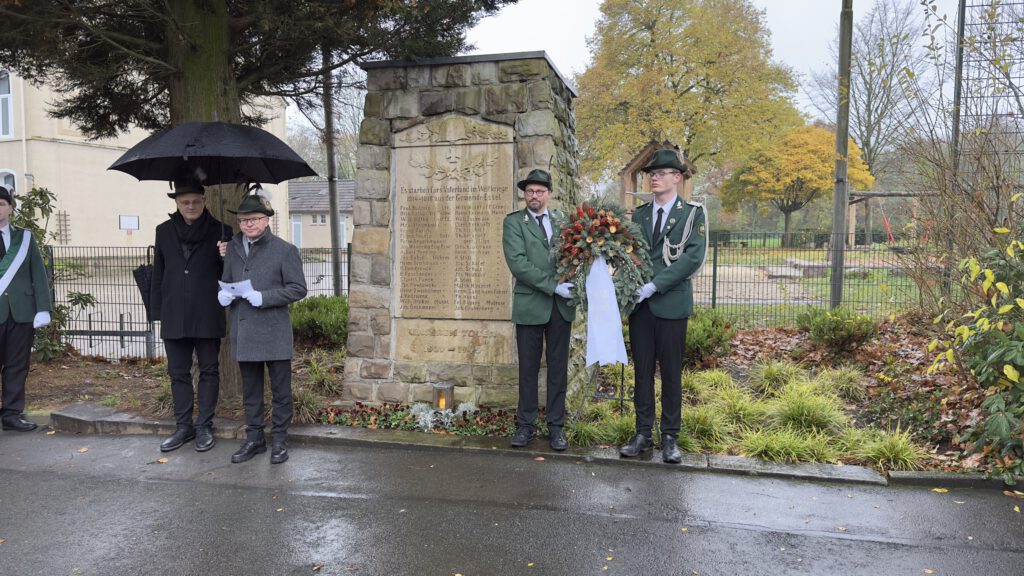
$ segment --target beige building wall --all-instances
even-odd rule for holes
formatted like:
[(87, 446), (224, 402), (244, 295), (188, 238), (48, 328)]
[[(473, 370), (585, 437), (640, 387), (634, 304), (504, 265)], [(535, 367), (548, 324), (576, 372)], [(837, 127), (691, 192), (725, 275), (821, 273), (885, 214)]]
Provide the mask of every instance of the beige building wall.
[[(35, 186), (49, 189), (57, 198), (54, 213), (47, 226), (51, 232), (57, 230), (60, 213), (67, 213), (69, 239), (54, 244), (77, 246), (131, 246), (144, 247), (152, 244), (156, 225), (164, 221), (174, 209), (173, 201), (166, 196), (169, 187), (167, 182), (138, 181), (130, 175), (106, 169), (130, 147), (148, 136), (149, 132), (135, 129), (114, 139), (90, 141), (65, 121), (51, 118), (46, 114), (47, 104), (56, 96), (49, 88), (33, 86), (12, 74), (11, 78), (13, 133), (8, 137), (0, 137), (0, 172), (9, 171), (16, 175), (16, 193), (21, 193)], [(277, 212), (275, 233), (291, 241), (286, 186), (265, 185), (272, 197), (272, 204)], [(276, 98), (271, 104), (273, 120), (263, 128), (280, 138), (285, 139), (285, 102)], [(218, 195), (213, 191), (207, 191), (207, 201), (212, 213), (219, 218)], [(137, 223), (138, 229), (123, 229), (123, 225)]]
[[(291, 218), (301, 218), (301, 248), (330, 248), (330, 223), (327, 213), (292, 213)], [(353, 229), (352, 218), (348, 215), (341, 214), (338, 218), (344, 218), (344, 232), (340, 247), (344, 248), (351, 241)], [(310, 220), (315, 216), (316, 220), (315, 224)], [(321, 218), (328, 220), (321, 224)], [(295, 236), (293, 232), (293, 242)]]

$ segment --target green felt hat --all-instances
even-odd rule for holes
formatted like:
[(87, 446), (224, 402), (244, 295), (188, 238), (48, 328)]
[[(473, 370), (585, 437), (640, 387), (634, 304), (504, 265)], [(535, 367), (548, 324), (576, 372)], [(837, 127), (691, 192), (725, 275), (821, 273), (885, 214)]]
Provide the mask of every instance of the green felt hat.
[(680, 155), (676, 150), (670, 149), (662, 149), (655, 152), (651, 159), (641, 170), (645, 172), (650, 172), (654, 170), (667, 168), (677, 170), (684, 174), (688, 174), (688, 169), (681, 160)]
[(520, 190), (525, 190), (526, 186), (531, 183), (540, 184), (548, 188), (548, 190), (553, 190), (551, 175), (547, 171), (540, 169), (533, 169), (528, 175), (526, 179), (519, 181), (517, 185)]
[(227, 209), (228, 211), (234, 214), (243, 213), (253, 213), (251, 212), (261, 213), (268, 216), (273, 216), (275, 212), (269, 206), (269, 204), (264, 204), (263, 200), (258, 195), (248, 195), (244, 197), (236, 210)]

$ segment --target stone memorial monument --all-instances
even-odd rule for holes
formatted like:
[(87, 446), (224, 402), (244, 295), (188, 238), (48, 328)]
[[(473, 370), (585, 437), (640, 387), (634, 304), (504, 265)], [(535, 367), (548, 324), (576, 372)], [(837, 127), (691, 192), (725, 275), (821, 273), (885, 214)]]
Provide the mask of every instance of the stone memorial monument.
[(571, 103), (576, 94), (543, 52), (365, 64), (367, 88), (358, 155), (350, 278), (348, 356), (345, 369), (346, 398), (366, 402), (430, 402), (434, 383), (454, 383), (456, 402), (473, 401), (479, 405), (512, 406), (517, 400), (514, 326), (511, 322), (511, 279), (502, 254), (502, 221), (506, 213), (522, 207), (521, 194), (514, 184), (534, 168), (548, 169), (554, 177), (556, 203), (575, 204), (578, 196), (575, 124)]

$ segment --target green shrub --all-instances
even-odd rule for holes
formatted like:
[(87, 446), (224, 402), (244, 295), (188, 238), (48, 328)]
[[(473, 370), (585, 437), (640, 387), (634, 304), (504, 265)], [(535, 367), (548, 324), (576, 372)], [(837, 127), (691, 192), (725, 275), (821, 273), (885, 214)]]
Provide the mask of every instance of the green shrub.
[(630, 415), (617, 415), (605, 420), (601, 424), (600, 429), (599, 438), (604, 441), (610, 444), (621, 445), (627, 442), (636, 434), (635, 427), (635, 418)]
[(798, 366), (788, 362), (765, 359), (757, 363), (751, 373), (750, 378), (751, 384), (761, 392), (767, 395), (774, 395), (777, 391), (790, 383), (806, 377), (806, 372)]
[(717, 310), (710, 308), (700, 308), (688, 319), (685, 350), (685, 366), (704, 366), (717, 364), (717, 359), (727, 355), (729, 351), (729, 342), (738, 329), (733, 324), (727, 321)]
[(858, 348), (870, 340), (877, 330), (877, 324), (871, 316), (858, 313), (843, 307), (830, 310), (811, 307), (797, 315), (796, 321), (799, 328), (808, 333), (811, 342), (824, 347), (835, 353), (849, 352)]
[(720, 390), (711, 401), (729, 422), (737, 426), (750, 427), (756, 427), (762, 425), (766, 419), (768, 411), (767, 406), (764, 402), (755, 400), (747, 391), (736, 387)]
[(848, 424), (848, 419), (839, 405), (837, 398), (826, 393), (812, 382), (795, 382), (784, 387), (770, 403), (769, 411), (772, 419), (778, 427), (788, 427), (798, 431), (840, 433)]
[(777, 462), (836, 462), (839, 458), (839, 454), (832, 444), (832, 439), (826, 435), (817, 433), (807, 434), (791, 428), (783, 427), (778, 429), (749, 431), (740, 439), (740, 445), (745, 455)]
[(603, 441), (603, 431), (600, 422), (571, 419), (566, 422), (565, 429), (566, 438), (570, 444), (578, 446), (592, 446)]
[(856, 402), (864, 399), (867, 394), (867, 390), (862, 380), (862, 372), (855, 368), (847, 366), (836, 368), (830, 368), (821, 371), (814, 380), (824, 388), (831, 391), (847, 401)]
[(293, 332), (297, 341), (310, 345), (325, 345), (337, 347), (346, 345), (347, 339), (348, 308), (347, 299), (343, 296), (315, 296), (303, 299), (290, 305), (290, 309)]

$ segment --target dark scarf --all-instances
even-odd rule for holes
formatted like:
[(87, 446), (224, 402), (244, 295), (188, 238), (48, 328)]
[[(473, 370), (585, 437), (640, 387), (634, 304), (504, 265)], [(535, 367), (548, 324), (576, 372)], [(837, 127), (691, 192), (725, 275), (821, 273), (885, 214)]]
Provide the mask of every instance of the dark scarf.
[(169, 215), (174, 227), (183, 256), (187, 261), (200, 242), (204, 239), (213, 219), (208, 210), (204, 210), (197, 220), (190, 225), (186, 223), (179, 211)]

